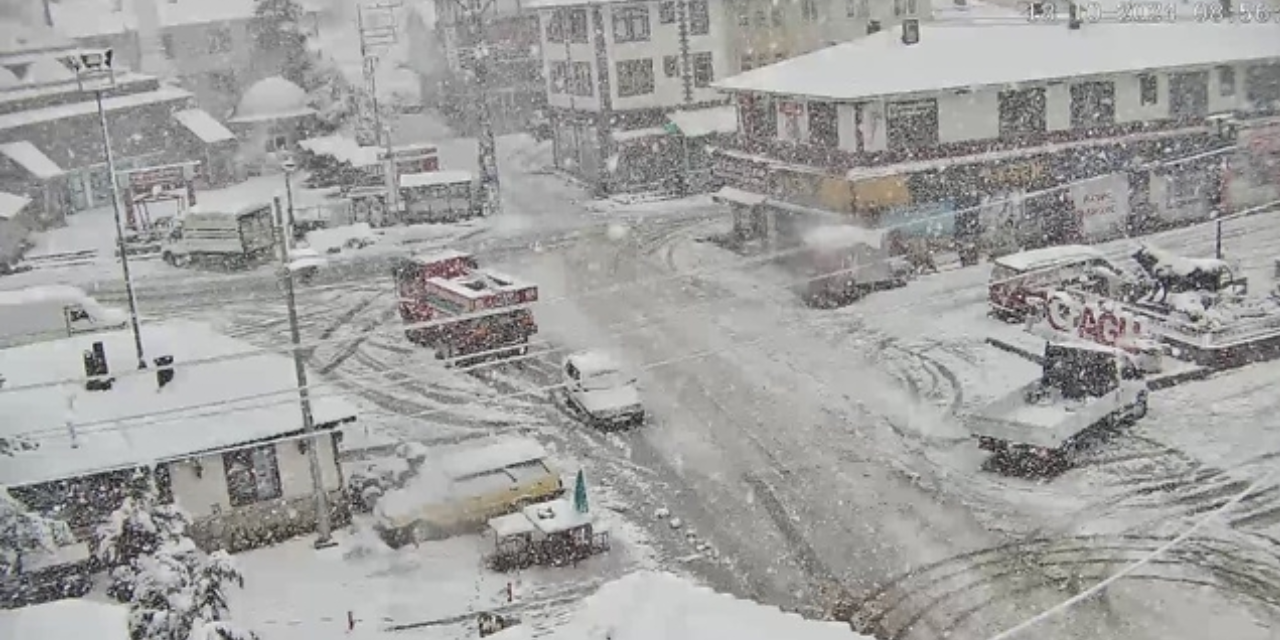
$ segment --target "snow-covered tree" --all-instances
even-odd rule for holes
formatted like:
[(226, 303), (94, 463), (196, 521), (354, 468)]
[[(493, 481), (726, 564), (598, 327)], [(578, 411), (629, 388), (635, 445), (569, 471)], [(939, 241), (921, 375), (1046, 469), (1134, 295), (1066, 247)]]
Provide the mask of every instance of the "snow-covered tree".
[(134, 640), (190, 640), (194, 639), (253, 640), (257, 635), (228, 621), (229, 613), (225, 588), (231, 585), (243, 587), (243, 577), (228, 554), (221, 550), (205, 556), (188, 537), (179, 541), (162, 543), (152, 554), (140, 556), (113, 571), (112, 580), (129, 581), (129, 597), (121, 600), (131, 605), (131, 634)]
[(301, 25), (304, 15), (302, 7), (294, 0), (258, 0), (252, 25), (254, 43), (258, 52), (279, 61), (280, 67), (279, 75), (292, 82), (305, 88), (312, 73), (313, 60), (307, 46), (307, 36)]
[(12, 497), (5, 488), (0, 487), (0, 576), (7, 576), (20, 572), (24, 558), (52, 552), (62, 545), (72, 543), (73, 537), (66, 523), (31, 512), (21, 503)]
[(94, 531), (93, 546), (96, 557), (108, 566), (117, 566), (138, 556), (155, 552), (162, 544), (179, 542), (186, 537), (186, 530), (190, 523), (189, 517), (177, 505), (160, 503), (153, 480), (145, 490), (127, 497), (118, 509), (113, 512), (108, 520)]

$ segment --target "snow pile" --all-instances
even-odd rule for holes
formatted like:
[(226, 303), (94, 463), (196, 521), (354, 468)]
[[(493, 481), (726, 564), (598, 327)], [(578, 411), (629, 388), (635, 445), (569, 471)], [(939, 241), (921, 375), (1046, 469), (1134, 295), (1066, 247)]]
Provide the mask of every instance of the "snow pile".
[(1155, 267), (1155, 275), (1170, 275), (1184, 278), (1198, 271), (1207, 273), (1224, 272), (1230, 272), (1230, 267), (1226, 261), (1214, 258), (1193, 258), (1176, 255), (1150, 244), (1142, 244), (1139, 249), (1144, 251), (1157, 260)]
[(24, 76), (24, 81), (29, 84), (42, 84), (75, 81), (75, 74), (52, 57), (41, 57), (30, 64)]
[(826, 251), (836, 251), (862, 245), (866, 245), (880, 249), (883, 236), (881, 232), (851, 225), (826, 225), (812, 228), (803, 235), (803, 243), (815, 249)]
[(303, 140), (298, 143), (300, 147), (315, 154), (329, 156), (338, 161), (348, 163), (355, 167), (375, 166), (379, 164), (380, 147), (361, 147), (356, 140), (340, 135), (331, 135)]
[(1232, 299), (1213, 292), (1183, 292), (1169, 295), (1166, 299), (1173, 319), (1200, 331), (1216, 331), (1232, 325), (1254, 321), (1280, 317), (1280, 303), (1273, 299)]
[(16, 609), (0, 611), (0, 637), (15, 640), (35, 640), (71, 638), (92, 638), (96, 640), (130, 640), (129, 610), (126, 606), (102, 603), (79, 599), (65, 599)]
[[(566, 625), (545, 636), (550, 640), (702, 640), (710, 638), (730, 638), (737, 640), (871, 640), (865, 636), (854, 634), (846, 623), (813, 621), (774, 608), (713, 591), (670, 573), (636, 572), (602, 586), (598, 592), (586, 598), (580, 611)], [(529, 631), (518, 626), (491, 636), (496, 640), (516, 640)]]
[(358, 249), (377, 243), (377, 237), (368, 223), (361, 222), (355, 224), (331, 228), (314, 230), (306, 234), (305, 241), (307, 247), (318, 254), (328, 254), (337, 253), (345, 249)]
[(310, 107), (307, 94), (301, 87), (279, 76), (271, 76), (255, 83), (246, 90), (237, 106), (232, 122), (246, 123), (299, 117), (316, 114), (315, 110)]

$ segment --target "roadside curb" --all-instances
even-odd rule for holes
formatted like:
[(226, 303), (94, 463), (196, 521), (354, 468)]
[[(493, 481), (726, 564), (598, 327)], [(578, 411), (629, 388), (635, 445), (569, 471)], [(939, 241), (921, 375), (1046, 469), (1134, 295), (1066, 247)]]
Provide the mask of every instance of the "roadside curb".
[[(1206, 379), (1218, 370), (1208, 367), (1198, 366), (1189, 370), (1167, 375), (1158, 375), (1148, 378), (1148, 386), (1152, 391), (1156, 391), (1174, 387), (1187, 382)], [(989, 345), (1001, 350), (1018, 356), (1037, 364), (1043, 364), (1043, 358), (1038, 354), (1000, 339), (988, 336), (985, 340)]]

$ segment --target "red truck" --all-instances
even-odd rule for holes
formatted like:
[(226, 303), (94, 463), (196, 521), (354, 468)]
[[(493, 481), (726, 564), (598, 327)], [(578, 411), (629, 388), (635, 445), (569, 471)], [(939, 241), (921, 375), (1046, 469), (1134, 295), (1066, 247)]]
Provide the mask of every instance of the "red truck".
[[(466, 358), (467, 362), (493, 355), (521, 355), (527, 352), (529, 337), (537, 332), (537, 327), (528, 305), (537, 301), (538, 287), (491, 270), (481, 269), (472, 254), (451, 251), (428, 256), (406, 258), (397, 262), (394, 268), (402, 320), (409, 325), (467, 316), (454, 321), (406, 330), (406, 337), (413, 342), (434, 347), (438, 358), (465, 365), (459, 358), (480, 353), (477, 358)], [(497, 311), (510, 307), (509, 311)]]

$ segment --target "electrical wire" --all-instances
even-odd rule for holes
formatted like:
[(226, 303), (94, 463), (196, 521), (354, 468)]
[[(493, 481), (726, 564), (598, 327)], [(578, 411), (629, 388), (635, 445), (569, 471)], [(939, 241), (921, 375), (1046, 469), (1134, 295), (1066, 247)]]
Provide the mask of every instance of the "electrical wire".
[[(760, 255), (711, 268), (691, 271), (607, 286), (603, 288), (539, 301), (543, 303), (566, 302), (590, 298), (631, 288), (675, 281), (732, 270), (745, 266), (766, 263), (806, 251), (803, 246)], [(263, 348), (226, 355), (175, 363), (172, 368), (186, 368), (250, 357), (258, 353), (285, 353), (315, 349), (320, 346), (350, 342), (352, 337), (323, 339), (275, 348)], [(988, 202), (979, 205), (918, 220), (912, 220), (913, 225), (952, 218), (961, 214), (979, 211), (997, 204), (1052, 194), (1076, 186), (1095, 182), (1112, 176), (1108, 174), (1064, 183), (1044, 189)], [(433, 328), (464, 321), (503, 315), (519, 309), (529, 309), (532, 305), (527, 303), (468, 313), (441, 319), (404, 324), (396, 329), (373, 332), (368, 334)], [(1170, 160), (1146, 163), (1139, 170), (1178, 165), (1235, 150), (1235, 145)], [(87, 377), (0, 388), (0, 394), (71, 384), (82, 384), (92, 378)], [(1216, 220), (1208, 220), (1184, 228), (1216, 223), (1243, 215), (1233, 214)], [(149, 374), (149, 370), (132, 370), (123, 372), (114, 377)], [(1278, 204), (1274, 202), (1253, 209), (1262, 209)]]

